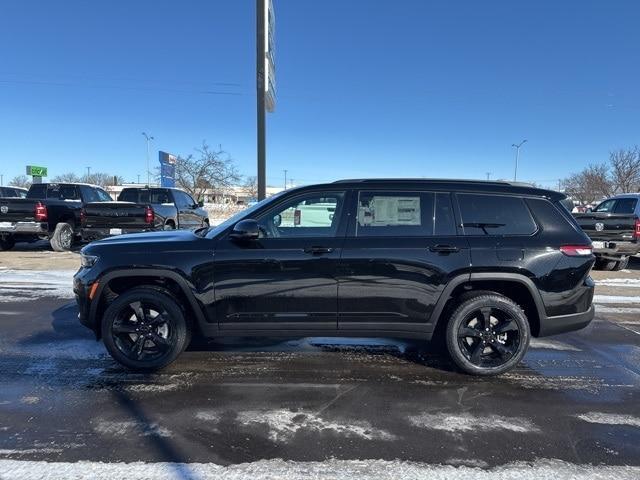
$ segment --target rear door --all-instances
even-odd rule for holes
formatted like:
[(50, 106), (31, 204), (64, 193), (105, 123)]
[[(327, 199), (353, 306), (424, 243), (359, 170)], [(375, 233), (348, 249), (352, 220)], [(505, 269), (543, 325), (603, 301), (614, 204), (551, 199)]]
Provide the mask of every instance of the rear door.
[(377, 329), (391, 331), (432, 331), (431, 315), (442, 292), (452, 277), (469, 270), (469, 250), (464, 238), (457, 235), (455, 214), (451, 194), (446, 192), (391, 190), (362, 190), (354, 193), (347, 236), (344, 244), (339, 273), (339, 330)]

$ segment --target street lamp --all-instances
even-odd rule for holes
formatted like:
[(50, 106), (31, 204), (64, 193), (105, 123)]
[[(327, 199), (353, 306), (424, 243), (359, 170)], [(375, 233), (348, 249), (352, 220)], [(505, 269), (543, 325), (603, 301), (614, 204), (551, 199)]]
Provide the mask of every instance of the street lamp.
[(146, 158), (147, 180), (147, 186), (150, 186), (150, 175), (149, 156), (149, 144), (151, 140), (155, 140), (153, 136), (149, 136), (146, 132), (142, 132), (142, 135), (145, 137), (146, 141)]
[(515, 167), (514, 174), (514, 181), (517, 181), (517, 172), (518, 168), (519, 156), (520, 149), (523, 144), (527, 142), (526, 138), (518, 144), (512, 144), (512, 147), (515, 147), (516, 149)]

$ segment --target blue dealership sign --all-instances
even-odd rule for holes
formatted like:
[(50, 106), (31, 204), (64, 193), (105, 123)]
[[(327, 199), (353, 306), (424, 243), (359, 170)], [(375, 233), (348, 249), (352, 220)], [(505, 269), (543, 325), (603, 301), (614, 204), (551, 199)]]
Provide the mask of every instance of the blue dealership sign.
[(170, 188), (175, 187), (175, 167), (177, 158), (176, 156), (163, 151), (159, 151), (159, 156), (161, 179), (161, 187), (166, 187)]

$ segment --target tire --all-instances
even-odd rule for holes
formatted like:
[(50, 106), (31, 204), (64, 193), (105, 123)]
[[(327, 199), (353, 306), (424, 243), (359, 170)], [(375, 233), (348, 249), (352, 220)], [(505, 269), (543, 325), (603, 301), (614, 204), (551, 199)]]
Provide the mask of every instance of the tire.
[(615, 262), (615, 266), (613, 268), (614, 271), (618, 271), (626, 269), (629, 263), (630, 258), (626, 257), (625, 259)]
[(138, 287), (118, 296), (109, 306), (105, 312), (101, 321), (101, 333), (106, 349), (116, 361), (130, 370), (150, 372), (164, 368), (175, 360), (189, 344), (191, 333), (182, 309), (176, 300), (168, 291), (153, 287)]
[(615, 267), (617, 263), (616, 261), (615, 261), (599, 259), (596, 261), (595, 268), (597, 270), (610, 271), (614, 270)]
[(0, 251), (4, 251), (11, 250), (15, 245), (15, 239), (13, 236), (9, 235), (9, 236), (0, 237)]
[(54, 251), (60, 252), (69, 251), (72, 247), (75, 235), (73, 229), (69, 223), (59, 222), (56, 226), (53, 234), (50, 239), (50, 244)]
[[(476, 296), (461, 302), (452, 314), (447, 325), (446, 336), (447, 349), (452, 360), (461, 370), (467, 373), (480, 376), (489, 376), (502, 374), (515, 367), (524, 357), (530, 341), (530, 328), (526, 315), (520, 307), (510, 299), (497, 293), (490, 293)], [(490, 329), (486, 331), (486, 322), (488, 317)]]

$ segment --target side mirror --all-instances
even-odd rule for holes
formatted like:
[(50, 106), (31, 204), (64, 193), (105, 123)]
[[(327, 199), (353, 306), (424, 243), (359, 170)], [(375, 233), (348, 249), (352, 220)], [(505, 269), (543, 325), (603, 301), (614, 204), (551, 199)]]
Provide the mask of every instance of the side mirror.
[(204, 202), (205, 201), (201, 200), (199, 202), (198, 200), (197, 206), (201, 208), (204, 206)]
[(253, 219), (246, 219), (240, 221), (236, 223), (232, 231), (229, 236), (232, 240), (239, 241), (251, 241), (259, 239), (259, 233), (258, 222)]
[(585, 212), (588, 213), (592, 213), (593, 209), (592, 211), (592, 208), (587, 208)]
[(280, 214), (278, 214), (273, 217), (273, 224), (275, 227), (279, 227), (280, 226), (282, 222), (282, 218)]

